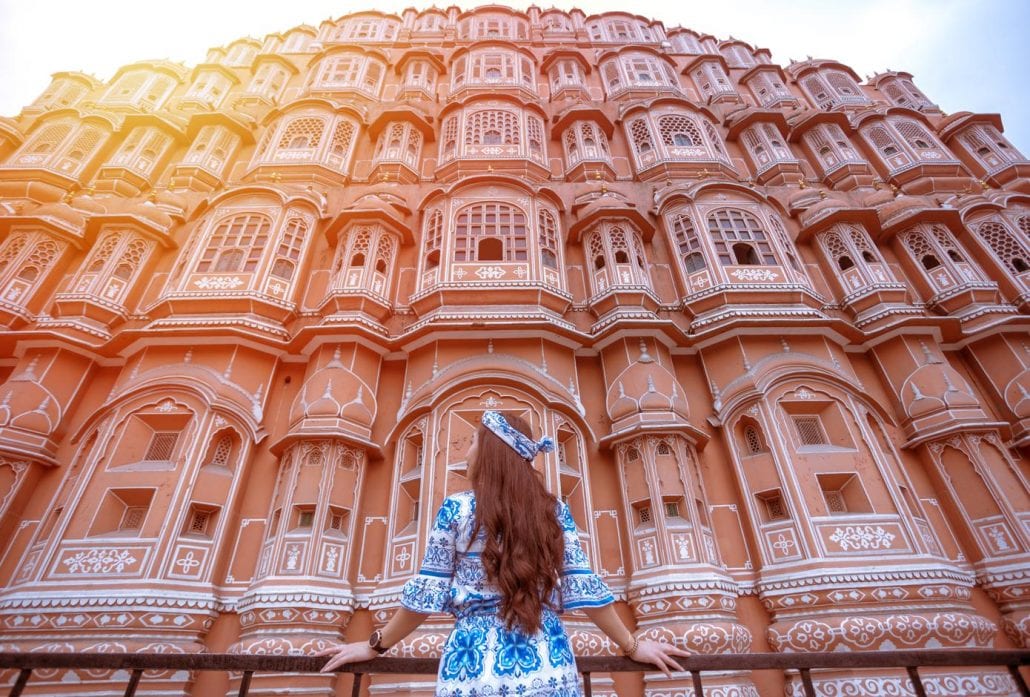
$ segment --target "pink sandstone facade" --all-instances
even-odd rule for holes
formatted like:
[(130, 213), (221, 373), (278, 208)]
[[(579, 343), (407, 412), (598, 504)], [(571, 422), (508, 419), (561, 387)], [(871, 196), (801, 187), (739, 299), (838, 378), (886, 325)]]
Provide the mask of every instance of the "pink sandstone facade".
[[(485, 407), (520, 413), (561, 445), (538, 464), (550, 488), (569, 502), (590, 557), (641, 634), (679, 640), (695, 653), (1030, 646), (1030, 469), (1030, 164), (1003, 135), (999, 115), (943, 112), (902, 71), (861, 78), (832, 59), (774, 64), (768, 51), (626, 14), (480, 8), (357, 14), (215, 49), (195, 68), (159, 60), (129, 64), (105, 84), (83, 73), (58, 73), (40, 98), (0, 127), (0, 643), (9, 650), (300, 653), (383, 624), (418, 561), (434, 511), (447, 493), (468, 488), (462, 454)], [(1016, 688), (1003, 670), (924, 670), (933, 694), (1008, 695)], [(121, 695), (125, 675), (74, 670), (34, 676), (30, 694)], [(899, 671), (816, 674), (820, 695), (908, 693)], [(796, 677), (729, 672), (706, 679), (708, 696), (800, 694)], [(149, 675), (140, 694), (226, 695), (239, 675)], [(693, 695), (689, 680), (650, 674), (600, 679), (600, 695)], [(333, 677), (256, 675), (251, 694), (335, 694)], [(449, 625), (437, 617), (398, 649), (401, 655), (436, 655)], [(605, 654), (613, 648), (581, 618), (568, 618), (577, 654)], [(369, 694), (429, 694), (431, 680), (374, 676)]]

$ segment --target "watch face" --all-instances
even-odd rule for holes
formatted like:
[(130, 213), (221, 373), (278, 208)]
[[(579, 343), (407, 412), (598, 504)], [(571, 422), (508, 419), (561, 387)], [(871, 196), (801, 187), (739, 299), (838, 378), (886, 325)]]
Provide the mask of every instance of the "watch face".
[(381, 647), (381, 643), (382, 635), (381, 630), (376, 629), (372, 634), (369, 639), (369, 643), (372, 648), (378, 653), (384, 653), (385, 649)]

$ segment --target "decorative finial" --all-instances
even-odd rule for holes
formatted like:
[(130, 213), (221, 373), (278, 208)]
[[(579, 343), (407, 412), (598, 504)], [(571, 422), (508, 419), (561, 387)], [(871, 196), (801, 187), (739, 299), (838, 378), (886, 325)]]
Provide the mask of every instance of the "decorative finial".
[(639, 344), (640, 355), (637, 362), (644, 363), (650, 363), (655, 360), (650, 356), (648, 352), (647, 347), (645, 340), (641, 337)]

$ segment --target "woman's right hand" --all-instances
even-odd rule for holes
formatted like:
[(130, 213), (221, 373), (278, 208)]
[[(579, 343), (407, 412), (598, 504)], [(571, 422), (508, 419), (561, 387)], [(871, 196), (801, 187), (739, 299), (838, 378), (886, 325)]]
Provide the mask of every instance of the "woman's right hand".
[(650, 663), (656, 666), (668, 677), (672, 678), (671, 669), (683, 672), (684, 668), (672, 657), (689, 657), (689, 653), (669, 643), (639, 638), (637, 648), (633, 653), (628, 655), (631, 659), (643, 663)]

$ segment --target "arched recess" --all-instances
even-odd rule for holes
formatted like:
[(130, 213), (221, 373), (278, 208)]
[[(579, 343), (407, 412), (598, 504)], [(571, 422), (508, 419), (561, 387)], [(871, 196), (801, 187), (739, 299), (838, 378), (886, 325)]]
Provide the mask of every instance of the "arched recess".
[(433, 406), (473, 381), (482, 382), (500, 387), (514, 387), (526, 391), (543, 404), (563, 414), (592, 440), (598, 439), (585, 417), (585, 409), (577, 393), (573, 392), (556, 377), (545, 372), (537, 365), (516, 356), (507, 354), (492, 353), (484, 356), (473, 356), (453, 362), (438, 371), (432, 378), (416, 388), (404, 397), (397, 414), (396, 424), (387, 436), (385, 442), (390, 442), (413, 421), (431, 411)]
[[(553, 495), (567, 499), (580, 531), (581, 539), (591, 552), (591, 559), (601, 559), (592, 545), (595, 538), (589, 478), (584, 449), (593, 438), (586, 423), (569, 403), (556, 402), (538, 382), (513, 373), (488, 372), (485, 364), (477, 363), (476, 367), (466, 366), (460, 375), (445, 380), (418, 409), (398, 420), (398, 425), (386, 441), (395, 443), (391, 498), (384, 577), (387, 583), (402, 582), (412, 571), (412, 560), (417, 565), (428, 529), (444, 496), (470, 489), (465, 454), (483, 412), (488, 409), (522, 417), (529, 423), (534, 437), (549, 436), (556, 439), (560, 447), (551, 453), (538, 456), (532, 463)], [(511, 362), (494, 359), (493, 365)]]

